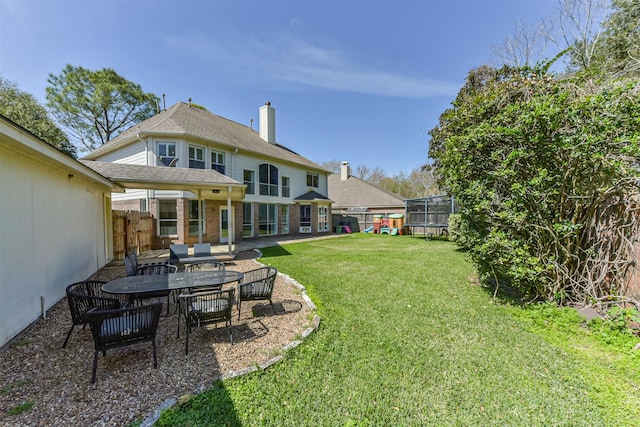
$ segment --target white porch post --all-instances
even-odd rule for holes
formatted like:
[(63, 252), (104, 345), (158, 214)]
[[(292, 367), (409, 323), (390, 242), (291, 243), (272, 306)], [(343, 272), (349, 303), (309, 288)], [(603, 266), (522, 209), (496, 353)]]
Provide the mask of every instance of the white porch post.
[(229, 218), (228, 219), (228, 253), (231, 254), (232, 252), (232, 247), (235, 229), (235, 215), (233, 215), (232, 207), (231, 202), (231, 193), (232, 189), (231, 186), (228, 186), (227, 191), (227, 210)]
[(198, 189), (198, 218), (199, 238), (199, 242), (201, 245), (202, 241), (203, 228), (202, 225), (202, 206), (201, 191), (202, 190)]

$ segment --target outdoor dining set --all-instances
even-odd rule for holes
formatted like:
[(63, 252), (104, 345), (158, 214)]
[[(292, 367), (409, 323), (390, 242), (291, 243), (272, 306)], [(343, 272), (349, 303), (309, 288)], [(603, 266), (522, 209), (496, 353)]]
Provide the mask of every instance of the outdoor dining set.
[(171, 261), (152, 263), (139, 263), (135, 253), (131, 253), (123, 260), (128, 275), (108, 282), (88, 280), (71, 284), (66, 289), (72, 323), (62, 347), (66, 347), (75, 326), (90, 326), (95, 346), (92, 375), (92, 384), (96, 379), (98, 356), (101, 351), (105, 356), (107, 350), (143, 342), (151, 342), (153, 347), (154, 368), (157, 368), (156, 334), (162, 312), (163, 302), (167, 304), (166, 317), (177, 313), (177, 337), (180, 338), (180, 323), (186, 326), (185, 355), (189, 353), (189, 338), (192, 328), (212, 324), (223, 324), (229, 331), (229, 340), (233, 344), (232, 325), (232, 307), (236, 303), (239, 321), (243, 301), (268, 300), (273, 309), (272, 296), (277, 270), (272, 267), (263, 267), (244, 272), (227, 269), (223, 263), (212, 260), (200, 260), (196, 257), (181, 260), (184, 266), (182, 271)]

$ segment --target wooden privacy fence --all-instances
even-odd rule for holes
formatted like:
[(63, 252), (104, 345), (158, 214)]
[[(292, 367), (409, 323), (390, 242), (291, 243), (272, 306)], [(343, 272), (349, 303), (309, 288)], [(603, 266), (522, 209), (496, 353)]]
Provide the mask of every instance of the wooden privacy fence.
[(113, 230), (113, 237), (114, 259), (123, 259), (126, 255), (128, 251), (136, 251), (137, 254), (152, 249), (152, 244), (154, 220), (150, 212), (112, 210)]

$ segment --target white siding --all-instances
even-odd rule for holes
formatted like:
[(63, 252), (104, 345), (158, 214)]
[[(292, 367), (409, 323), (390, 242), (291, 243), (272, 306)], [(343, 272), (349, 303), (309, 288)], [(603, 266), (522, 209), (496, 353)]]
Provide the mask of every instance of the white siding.
[[(307, 169), (274, 161), (256, 158), (236, 153), (233, 157), (233, 169), (231, 178), (243, 183), (243, 170), (253, 170), (255, 175), (255, 195), (247, 194), (245, 198), (245, 202), (292, 203), (295, 198), (308, 192), (310, 188), (307, 186)], [(279, 174), (279, 197), (259, 196), (259, 165), (263, 163), (268, 163), (277, 167)], [(319, 188), (311, 188), (322, 195), (327, 195), (327, 177), (324, 173), (319, 173)], [(283, 198), (281, 191), (281, 180), (282, 176), (286, 176), (290, 178), (290, 198)]]
[(53, 162), (44, 162), (28, 157), (17, 151), (3, 150), (0, 155), (0, 346), (5, 343), (39, 317), (41, 313), (41, 296), (44, 297), (45, 309), (51, 308), (56, 302), (65, 296), (65, 288), (68, 284), (85, 279), (104, 265), (111, 256), (110, 245), (106, 240), (105, 217), (110, 211), (109, 194), (110, 188), (88, 179), (77, 172), (67, 170)]
[(137, 141), (115, 152), (108, 153), (96, 159), (98, 161), (130, 164), (143, 165), (155, 165), (155, 163), (148, 163), (145, 154), (145, 146), (146, 144), (141, 141)]

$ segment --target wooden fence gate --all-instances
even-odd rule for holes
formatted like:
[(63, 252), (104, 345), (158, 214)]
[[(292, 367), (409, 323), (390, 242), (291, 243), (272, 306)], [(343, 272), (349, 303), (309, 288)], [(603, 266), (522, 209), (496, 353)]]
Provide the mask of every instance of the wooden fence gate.
[(139, 253), (152, 249), (152, 244), (154, 220), (150, 212), (112, 210), (113, 232), (113, 237), (114, 259), (123, 259), (129, 251), (135, 251)]

